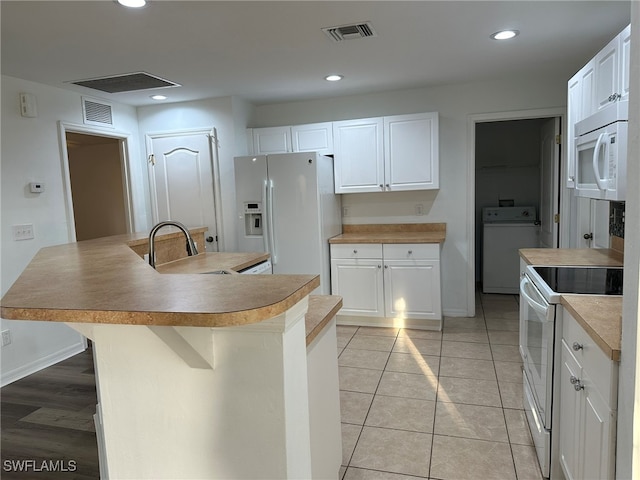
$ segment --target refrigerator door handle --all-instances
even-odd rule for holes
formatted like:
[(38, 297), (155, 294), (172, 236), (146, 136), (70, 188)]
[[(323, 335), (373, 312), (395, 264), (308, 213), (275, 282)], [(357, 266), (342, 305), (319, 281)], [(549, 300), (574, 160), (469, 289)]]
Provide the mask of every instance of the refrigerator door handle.
[(269, 224), (268, 228), (269, 240), (271, 248), (271, 261), (273, 266), (277, 265), (277, 251), (275, 242), (274, 225), (273, 191), (274, 191), (273, 181), (269, 179), (268, 184), (267, 209), (268, 224)]
[(265, 208), (264, 212), (265, 218), (263, 222), (263, 247), (266, 252), (271, 253), (270, 249), (269, 240), (270, 225), (267, 219), (268, 214), (267, 207), (268, 190), (269, 190), (268, 184), (269, 180), (265, 180), (264, 182), (262, 194), (262, 204)]

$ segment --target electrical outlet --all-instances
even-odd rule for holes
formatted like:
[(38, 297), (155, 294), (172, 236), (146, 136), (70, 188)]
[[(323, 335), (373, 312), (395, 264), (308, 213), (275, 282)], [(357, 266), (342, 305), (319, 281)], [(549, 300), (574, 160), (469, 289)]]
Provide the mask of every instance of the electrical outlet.
[(32, 239), (34, 238), (34, 233), (33, 224), (22, 224), (18, 225), (12, 225), (13, 239), (16, 241)]
[(349, 207), (342, 207), (342, 216), (344, 217), (348, 217), (350, 215), (350, 211)]
[(419, 216), (424, 215), (424, 205), (422, 204), (416, 204), (415, 207), (415, 215)]
[(2, 331), (2, 345), (3, 347), (8, 345), (12, 343), (11, 333), (10, 330), (7, 329)]

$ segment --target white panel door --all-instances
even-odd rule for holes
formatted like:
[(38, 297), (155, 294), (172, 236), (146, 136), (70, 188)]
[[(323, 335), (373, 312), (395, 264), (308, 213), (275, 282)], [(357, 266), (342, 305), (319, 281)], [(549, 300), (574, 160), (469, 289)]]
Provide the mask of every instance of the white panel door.
[(540, 248), (558, 248), (558, 225), (557, 221), (559, 213), (559, 190), (560, 146), (556, 141), (560, 133), (560, 119), (556, 117), (546, 121), (541, 128), (541, 171), (540, 220), (541, 224), (540, 237)]
[(316, 152), (323, 155), (331, 155), (334, 153), (333, 148), (333, 129), (331, 121), (323, 123), (297, 125), (291, 127), (292, 145), (293, 152)]
[(611, 95), (617, 94), (621, 94), (619, 87), (619, 38), (616, 37), (595, 56), (595, 97), (596, 107), (598, 110), (608, 106), (611, 102)]
[(382, 259), (331, 259), (331, 274), (332, 294), (343, 296), (343, 306), (339, 313), (346, 315), (353, 315), (379, 317), (384, 317), (384, 296), (382, 266)]
[(583, 442), (582, 455), (582, 479), (613, 479), (613, 455), (614, 451), (612, 435), (612, 424), (613, 414), (611, 410), (594, 386), (587, 373), (583, 368), (582, 378), (585, 388), (581, 392), (583, 399), (583, 408), (581, 422), (582, 430), (579, 438)]
[(408, 190), (435, 189), (439, 188), (439, 172), (438, 113), (430, 113), (384, 117), (385, 173), (385, 189), (393, 191)]
[(440, 262), (424, 260), (417, 261), (385, 260), (384, 268), (385, 308), (386, 317), (401, 318), (434, 319), (441, 319), (440, 290)]
[(578, 469), (580, 444), (580, 420), (582, 404), (581, 393), (575, 390), (572, 378), (580, 379), (582, 370), (563, 339), (562, 343), (560, 373), (560, 409), (558, 430), (560, 435), (559, 446), (560, 464), (567, 480), (580, 480)]
[(377, 192), (384, 190), (384, 163), (383, 140), (383, 121), (381, 117), (375, 118), (333, 122), (334, 153), (335, 193)]
[(581, 82), (582, 85), (581, 90), (581, 116), (578, 121), (586, 118), (592, 114), (597, 110), (596, 105), (595, 82), (595, 59), (593, 59), (580, 70)]
[[(217, 251), (216, 213), (214, 199), (213, 161), (209, 132), (200, 132), (154, 135), (147, 135), (147, 142), (153, 219), (154, 223), (169, 220), (177, 221), (189, 227), (209, 227), (204, 237), (212, 239), (206, 242), (206, 251)], [(203, 245), (197, 247), (203, 252)]]

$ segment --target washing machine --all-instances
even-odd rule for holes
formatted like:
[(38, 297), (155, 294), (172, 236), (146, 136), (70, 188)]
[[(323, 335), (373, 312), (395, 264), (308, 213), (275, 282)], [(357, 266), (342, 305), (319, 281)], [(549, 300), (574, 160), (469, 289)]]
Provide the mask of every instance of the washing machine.
[(539, 248), (539, 241), (540, 225), (537, 219), (535, 206), (523, 206), (521, 207), (483, 207), (482, 212), (483, 233), (482, 280), (482, 293), (519, 294), (519, 255), (518, 250), (522, 248)]

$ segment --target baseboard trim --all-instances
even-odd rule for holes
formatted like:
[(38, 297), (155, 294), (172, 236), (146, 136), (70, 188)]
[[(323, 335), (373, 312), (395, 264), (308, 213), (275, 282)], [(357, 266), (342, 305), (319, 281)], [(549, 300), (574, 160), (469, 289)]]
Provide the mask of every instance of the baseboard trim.
[(0, 381), (0, 386), (3, 387), (18, 380), (69, 358), (84, 351), (87, 348), (86, 341), (82, 340), (82, 341), (27, 364), (7, 372), (3, 372)]
[(338, 325), (362, 326), (403, 328), (429, 330), (434, 330), (438, 331), (442, 329), (442, 320), (438, 319), (401, 319), (386, 317), (373, 317), (365, 316), (345, 315), (338, 314), (335, 319)]

